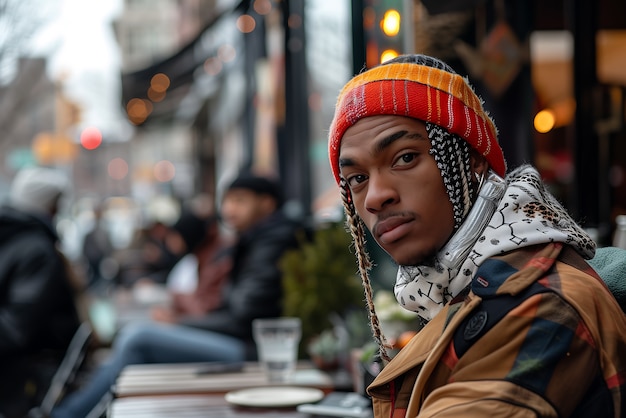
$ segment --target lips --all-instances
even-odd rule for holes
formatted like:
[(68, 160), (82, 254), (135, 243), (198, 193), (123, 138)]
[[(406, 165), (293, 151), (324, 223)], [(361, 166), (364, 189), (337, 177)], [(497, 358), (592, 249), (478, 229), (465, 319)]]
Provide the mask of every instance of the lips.
[(414, 218), (401, 216), (393, 216), (395, 217), (388, 218), (376, 224), (374, 228), (374, 234), (378, 241), (384, 244), (389, 244), (405, 236), (410, 231), (410, 224)]

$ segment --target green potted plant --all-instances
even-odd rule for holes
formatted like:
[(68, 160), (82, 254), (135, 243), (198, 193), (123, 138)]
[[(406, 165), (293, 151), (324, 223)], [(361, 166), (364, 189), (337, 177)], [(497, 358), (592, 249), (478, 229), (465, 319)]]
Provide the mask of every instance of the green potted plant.
[(311, 339), (307, 346), (307, 352), (314, 364), (321, 370), (331, 370), (339, 368), (340, 358), (346, 348), (344, 343), (335, 333), (332, 329), (327, 329)]
[[(280, 260), (280, 266), (282, 270), (284, 294), (283, 302), (284, 316), (298, 316), (302, 322), (302, 333), (301, 356), (306, 354), (307, 345), (324, 331), (335, 327), (331, 319), (335, 314), (343, 317), (351, 308), (363, 309), (363, 292), (357, 270), (356, 258), (351, 249), (351, 238), (343, 222), (334, 222), (319, 226), (310, 240), (303, 239), (299, 248), (286, 252)], [(327, 334), (324, 338), (324, 343), (329, 343)]]

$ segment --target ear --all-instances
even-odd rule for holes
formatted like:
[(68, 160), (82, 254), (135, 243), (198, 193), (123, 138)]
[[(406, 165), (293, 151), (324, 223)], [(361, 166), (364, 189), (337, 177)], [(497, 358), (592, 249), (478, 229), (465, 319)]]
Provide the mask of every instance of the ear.
[(267, 215), (271, 214), (276, 211), (277, 207), (277, 204), (275, 198), (267, 194), (261, 194), (263, 195), (259, 195), (259, 205), (262, 211), (265, 215)]
[(470, 153), (470, 163), (472, 174), (472, 180), (479, 183), (481, 178), (484, 178), (484, 176), (487, 176), (487, 172), (489, 168), (489, 165), (486, 159), (477, 151), (472, 149)]

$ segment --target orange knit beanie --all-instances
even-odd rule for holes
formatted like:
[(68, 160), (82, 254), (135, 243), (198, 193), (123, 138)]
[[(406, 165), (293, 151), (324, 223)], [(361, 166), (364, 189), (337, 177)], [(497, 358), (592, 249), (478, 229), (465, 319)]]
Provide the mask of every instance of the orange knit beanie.
[(502, 150), (498, 144), (497, 129), (492, 119), (483, 108), (482, 101), (476, 94), (465, 78), (457, 74), (443, 62), (424, 55), (413, 55), (411, 62), (394, 60), (361, 73), (348, 82), (340, 92), (329, 134), (329, 156), (332, 170), (338, 184), (340, 179), (339, 166), (339, 150), (342, 138), (346, 130), (362, 118), (377, 115), (397, 115), (410, 117), (438, 125), (463, 139), (484, 156), (495, 173), (503, 177), (506, 172), (506, 164)]

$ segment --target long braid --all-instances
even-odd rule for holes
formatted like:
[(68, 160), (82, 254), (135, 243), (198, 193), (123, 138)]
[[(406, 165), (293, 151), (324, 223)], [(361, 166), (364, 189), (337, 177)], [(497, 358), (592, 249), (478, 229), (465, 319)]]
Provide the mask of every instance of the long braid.
[(463, 197), (463, 219), (467, 215), (473, 204), (475, 194), (474, 191), (475, 191), (471, 186), (471, 170), (470, 157), (469, 153), (461, 152), (457, 154), (458, 158), (458, 164), (460, 169), (461, 181), (461, 185)]
[(349, 188), (344, 178), (340, 179), (340, 188), (344, 207), (347, 217), (347, 225), (354, 240), (359, 271), (361, 278), (366, 300), (371, 329), (375, 340), (379, 346), (379, 353), (381, 358), (388, 363), (391, 359), (386, 350), (389, 346), (381, 329), (380, 324), (373, 301), (373, 292), (369, 275), (369, 271), (371, 267), (371, 262), (368, 254), (366, 250), (366, 242), (363, 222), (357, 214), (351, 198)]

